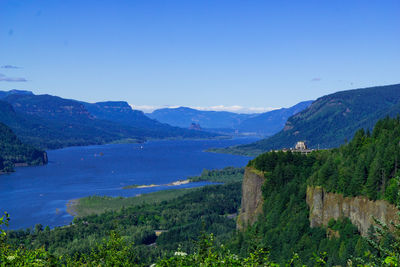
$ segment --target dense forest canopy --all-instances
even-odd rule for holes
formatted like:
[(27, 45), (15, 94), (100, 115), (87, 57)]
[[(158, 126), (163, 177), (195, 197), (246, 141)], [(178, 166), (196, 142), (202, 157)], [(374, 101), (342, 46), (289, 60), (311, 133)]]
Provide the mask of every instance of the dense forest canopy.
[(0, 123), (0, 171), (7, 172), (12, 171), (15, 164), (23, 164), (32, 165), (45, 164), (47, 160), (44, 151), (39, 150), (29, 145), (23, 144), (12, 131), (11, 129), (2, 123)]
[(264, 200), (263, 211), (256, 223), (246, 229), (243, 233), (239, 233), (236, 242), (237, 249), (241, 251), (241, 255), (246, 255), (252, 250), (261, 248), (269, 250), (274, 261), (283, 264), (296, 252), (304, 264), (312, 265), (312, 255), (327, 252), (327, 262), (328, 266), (337, 265), (345, 266), (351, 255), (362, 256), (366, 250), (367, 242), (358, 234), (357, 229), (348, 220), (332, 222), (332, 226), (338, 233), (339, 238), (331, 238), (327, 236), (326, 229), (320, 228), (311, 228), (308, 216), (309, 212), (305, 199), (308, 178), (318, 166), (318, 154), (314, 153), (306, 156), (299, 153), (285, 152), (271, 152), (262, 155), (251, 161), (249, 165), (260, 170), (265, 173), (266, 180), (262, 190)]
[(351, 142), (339, 148), (322, 152), (320, 162), (321, 166), (318, 170), (314, 172), (309, 181), (310, 184), (321, 185), (329, 191), (341, 193), (348, 196), (364, 195), (374, 200), (379, 199), (384, 199), (394, 204), (399, 203), (398, 188), (398, 182), (400, 155), (400, 119), (398, 116), (396, 119), (386, 118), (377, 122), (372, 132), (366, 132), (362, 129), (357, 132)]
[[(281, 162), (293, 161), (297, 164), (312, 161), (312, 170), (307, 181), (308, 185), (322, 185), (328, 192), (342, 193), (347, 196), (365, 195), (372, 199), (385, 199), (394, 204), (399, 201), (397, 194), (397, 178), (399, 169), (400, 157), (400, 117), (394, 118), (387, 117), (377, 122), (372, 132), (361, 129), (357, 131), (353, 139), (348, 143), (338, 148), (334, 149), (316, 151), (300, 160), (298, 155), (290, 153), (270, 153), (262, 154), (248, 164), (260, 170), (267, 172), (266, 177), (273, 180), (273, 176), (269, 177), (269, 172), (277, 167), (279, 173), (282, 168), (290, 168)], [(278, 180), (282, 183), (291, 177), (289, 172), (288, 177), (280, 175)]]
[[(98, 215), (93, 215), (75, 219), (72, 225), (50, 229), (41, 225), (37, 225), (32, 229), (13, 231), (8, 232), (8, 243), (13, 247), (22, 246), (31, 249), (37, 249), (43, 247), (52, 254), (58, 256), (69, 256), (89, 254), (92, 250), (94, 244), (101, 243), (104, 238), (108, 238), (111, 231), (117, 232), (134, 250), (140, 257), (136, 263), (151, 265), (160, 256), (171, 256), (179, 249), (188, 253), (196, 252), (196, 242), (203, 231), (208, 234), (213, 233), (218, 244), (225, 243), (234, 231), (236, 226), (234, 218), (227, 216), (237, 212), (240, 204), (241, 196), (241, 182), (233, 182), (225, 185), (209, 186), (190, 191), (186, 194), (168, 201), (163, 201), (159, 203), (145, 203), (129, 207), (123, 207), (116, 211), (111, 211)], [(158, 237), (156, 235), (156, 230), (163, 233)]]
[[(318, 228), (310, 228), (308, 216), (309, 211), (305, 201), (307, 185), (320, 185), (330, 192), (342, 193), (347, 196), (353, 196), (364, 195), (371, 199), (384, 199), (394, 204), (399, 204), (398, 160), (400, 156), (400, 117), (392, 118), (388, 117), (377, 122), (371, 133), (362, 129), (358, 131), (350, 142), (336, 149), (315, 151), (308, 155), (289, 152), (271, 152), (263, 154), (249, 162), (249, 166), (258, 169), (264, 173), (266, 180), (262, 190), (264, 199), (264, 210), (258, 221), (242, 235), (238, 247), (248, 253), (249, 247), (254, 246), (254, 239), (258, 240), (257, 246), (269, 248), (273, 259), (282, 262), (296, 252), (304, 259), (308, 257), (314, 252), (328, 252), (328, 264), (333, 265), (337, 264), (346, 265), (346, 261), (352, 257), (362, 257), (368, 248), (366, 240), (358, 234), (357, 229), (348, 221), (339, 222), (342, 226), (344, 233), (339, 231), (339, 239), (327, 239), (325, 230)], [(338, 227), (332, 221), (331, 230)]]

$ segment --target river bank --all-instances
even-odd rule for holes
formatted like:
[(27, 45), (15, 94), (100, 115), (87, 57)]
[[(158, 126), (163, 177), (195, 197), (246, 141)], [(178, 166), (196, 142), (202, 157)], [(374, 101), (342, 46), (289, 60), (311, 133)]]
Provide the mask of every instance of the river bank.
[(177, 186), (181, 185), (188, 184), (191, 182), (188, 178), (187, 180), (179, 180), (171, 183), (165, 184), (159, 184), (141, 185), (137, 185), (135, 184), (122, 187), (122, 189), (132, 189), (137, 188), (139, 189), (144, 188), (148, 188), (164, 186)]
[[(94, 214), (100, 214), (107, 211), (117, 211), (124, 207), (130, 207), (142, 204), (157, 203), (170, 200), (184, 195), (189, 192), (193, 192), (200, 189), (205, 185), (209, 185), (226, 184), (240, 182), (243, 180), (244, 168), (226, 167), (225, 168), (216, 170), (203, 170), (201, 175), (191, 177), (185, 180), (180, 180), (163, 185), (166, 186), (183, 186), (193, 184), (202, 186), (188, 188), (168, 189), (145, 194), (137, 194), (136, 196), (124, 198), (124, 197), (92, 196), (70, 200), (67, 204), (67, 210), (70, 215), (76, 217), (82, 217)], [(152, 185), (147, 185), (147, 187), (155, 187)], [(142, 188), (146, 188), (143, 185)]]
[(120, 197), (98, 196), (92, 196), (76, 199), (72, 199), (67, 202), (67, 211), (71, 216), (76, 217), (84, 217), (90, 215), (96, 214), (100, 214), (109, 211), (117, 211), (124, 207), (131, 207), (139, 205), (148, 204), (152, 204), (159, 203), (163, 201), (167, 201), (194, 191), (202, 187), (195, 187), (191, 188), (172, 189), (164, 190), (143, 194), (138, 194), (133, 197)]

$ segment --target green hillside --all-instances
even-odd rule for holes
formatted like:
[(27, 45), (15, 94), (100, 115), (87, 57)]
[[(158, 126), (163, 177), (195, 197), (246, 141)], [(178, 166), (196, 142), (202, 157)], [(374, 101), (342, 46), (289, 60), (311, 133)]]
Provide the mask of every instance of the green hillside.
[[(344, 219), (337, 222), (332, 221), (327, 229), (319, 228), (310, 228), (309, 213), (309, 208), (306, 203), (306, 190), (308, 185), (321, 186), (328, 192), (340, 193), (346, 196), (366, 196), (371, 200), (384, 199), (396, 205), (400, 203), (399, 194), (399, 180), (400, 138), (400, 118), (393, 119), (387, 118), (377, 122), (371, 134), (362, 130), (357, 132), (353, 140), (337, 149), (316, 151), (307, 156), (289, 152), (271, 152), (263, 154), (249, 162), (249, 166), (265, 173), (266, 180), (262, 189), (264, 201), (263, 212), (256, 223), (238, 236), (233, 245), (244, 254), (249, 253), (254, 246), (268, 248), (274, 261), (283, 263), (294, 253), (298, 253), (305, 263), (310, 264), (313, 253), (327, 252), (327, 266), (340, 265), (345, 266), (348, 260), (357, 257), (363, 258), (368, 250), (375, 256), (384, 256), (376, 253), (375, 249), (369, 246), (366, 238), (360, 236), (356, 227), (352, 225), (348, 219)], [(392, 237), (387, 236), (380, 244), (389, 251), (391, 249), (389, 241)], [(328, 231), (338, 231), (338, 238), (327, 237)]]
[[(114, 142), (142, 142), (149, 138), (213, 138), (218, 135), (199, 131), (192, 131), (159, 123), (146, 117), (142, 112), (134, 111), (127, 105), (115, 105), (122, 102), (107, 102), (96, 104), (90, 104), (49, 95), (35, 95), (31, 93), (16, 91), (0, 93), (0, 121), (10, 127), (22, 141), (39, 147), (52, 149), (70, 146), (93, 145)], [(106, 103), (114, 103), (113, 109)], [(90, 108), (91, 113), (86, 107)]]
[[(136, 204), (125, 206), (126, 202), (123, 198), (103, 198), (101, 202), (112, 202), (116, 204), (119, 200), (122, 208), (114, 209), (99, 215), (93, 215), (75, 219), (71, 226), (59, 227), (51, 230), (40, 225), (35, 226), (36, 229), (12, 231), (8, 232), (8, 244), (15, 248), (23, 245), (30, 249), (37, 249), (43, 247), (57, 257), (62, 256), (64, 262), (69, 257), (80, 257), (84, 259), (86, 254), (90, 254), (96, 244), (100, 244), (113, 231), (119, 234), (131, 249), (130, 256), (135, 255), (135, 260), (131, 264), (135, 263), (141, 266), (148, 266), (157, 261), (160, 256), (167, 257), (173, 256), (175, 251), (181, 249), (189, 253), (196, 251), (196, 242), (203, 231), (215, 234), (217, 243), (226, 242), (235, 228), (235, 220), (227, 216), (236, 212), (240, 204), (241, 188), (240, 181), (223, 185), (209, 186), (201, 188), (197, 188), (178, 193), (172, 198), (157, 201), (157, 199), (165, 193), (154, 193), (145, 198), (136, 197)], [(100, 197), (85, 198), (82, 202), (98, 202)], [(162, 234), (157, 238), (155, 230), (159, 230)]]
[(251, 144), (233, 147), (223, 150), (217, 151), (244, 154), (258, 154), (275, 149), (293, 147), (296, 142), (300, 140), (305, 140), (310, 148), (330, 148), (339, 146), (352, 138), (358, 129), (371, 129), (379, 119), (389, 116), (395, 116), (400, 113), (400, 84), (395, 85), (383, 86), (343, 91), (321, 97), (314, 102), (305, 110), (289, 118), (283, 130), (269, 138), (264, 139)]
[(218, 136), (215, 134), (200, 131), (194, 131), (184, 128), (175, 127), (168, 124), (157, 121), (148, 117), (141, 111), (137, 110), (133, 110), (131, 106), (127, 102), (121, 101), (105, 101), (107, 102), (87, 103), (81, 102), (92, 116), (98, 119), (117, 123), (121, 125), (140, 129), (144, 136), (154, 138), (208, 138)]
[(0, 123), (0, 172), (8, 172), (13, 171), (14, 165), (36, 165), (43, 164), (47, 163), (47, 158), (44, 151), (39, 150), (29, 145), (23, 144), (12, 131), (11, 129), (2, 123)]

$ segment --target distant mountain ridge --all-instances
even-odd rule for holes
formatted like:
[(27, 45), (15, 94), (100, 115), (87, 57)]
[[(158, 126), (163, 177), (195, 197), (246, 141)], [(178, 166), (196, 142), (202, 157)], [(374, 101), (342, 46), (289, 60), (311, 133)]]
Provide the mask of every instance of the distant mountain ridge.
[(400, 83), (395, 85), (381, 86), (343, 91), (320, 97), (306, 109), (289, 118), (283, 130), (276, 134), (270, 137), (251, 144), (234, 147), (218, 151), (242, 154), (257, 154), (274, 149), (280, 149), (286, 147), (293, 147), (296, 142), (300, 140), (306, 141), (311, 148), (328, 148), (337, 147), (351, 139), (356, 131), (361, 128), (367, 129), (371, 129), (378, 120), (387, 116), (398, 116), (400, 113)]
[(105, 101), (107, 102), (88, 103), (82, 102), (84, 106), (94, 118), (104, 120), (115, 122), (125, 126), (139, 128), (150, 137), (160, 138), (177, 137), (187, 138), (194, 137), (215, 137), (216, 134), (201, 132), (196, 133), (187, 129), (183, 129), (179, 127), (172, 126), (166, 123), (162, 123), (147, 116), (140, 110), (134, 110), (126, 101)]
[(20, 94), (33, 95), (33, 92), (29, 91), (21, 90), (11, 89), (13, 90), (5, 91), (0, 91), (0, 98), (2, 98), (6, 97), (10, 95), (16, 94)]
[(219, 128), (221, 129), (225, 128), (229, 129), (233, 129), (243, 121), (256, 115), (252, 114), (239, 114), (231, 112), (223, 111), (204, 111), (191, 108), (187, 107), (179, 107), (177, 108), (168, 108), (158, 109), (152, 112), (147, 114), (149, 117), (168, 124), (180, 127), (189, 127), (193, 123), (197, 123), (201, 125), (201, 127), (215, 129)]
[(241, 123), (238, 128), (240, 132), (255, 132), (266, 136), (270, 136), (282, 130), (286, 122), (289, 117), (302, 111), (312, 104), (313, 101), (303, 101), (291, 107), (274, 110), (268, 112), (262, 113), (254, 117), (249, 118)]
[(308, 107), (313, 101), (305, 101), (289, 108), (283, 108), (259, 114), (240, 114), (224, 111), (202, 111), (186, 107), (158, 109), (146, 115), (150, 117), (162, 122), (181, 127), (189, 127), (194, 123), (199, 125), (204, 129), (225, 132), (234, 132), (244, 134), (251, 134), (264, 136), (268, 136), (274, 134), (283, 128), (287, 119), (294, 114), (299, 112)]
[(93, 104), (49, 95), (35, 95), (31, 92), (14, 90), (6, 92), (0, 90), (0, 121), (9, 126), (24, 142), (44, 148), (59, 148), (67, 146), (90, 145), (126, 141), (143, 141), (149, 138), (213, 138), (218, 135), (201, 131), (192, 131), (188, 129), (183, 129), (160, 123), (147, 117), (140, 111), (135, 111), (125, 102), (102, 102)]

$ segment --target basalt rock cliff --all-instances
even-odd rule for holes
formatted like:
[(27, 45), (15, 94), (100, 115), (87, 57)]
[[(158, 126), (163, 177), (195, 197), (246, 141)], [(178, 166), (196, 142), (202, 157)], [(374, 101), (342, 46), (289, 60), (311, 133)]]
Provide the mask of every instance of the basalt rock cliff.
[[(395, 206), (384, 200), (373, 201), (364, 196), (350, 197), (345, 197), (341, 194), (331, 193), (325, 191), (322, 187), (317, 186), (315, 187), (308, 187), (305, 199), (310, 209), (309, 218), (311, 227), (316, 227), (327, 226), (330, 220), (346, 217), (359, 229), (361, 235), (366, 236), (370, 227), (373, 223), (373, 216), (389, 226), (391, 221), (399, 224), (398, 210)], [(250, 167), (246, 167), (242, 188), (242, 195), (241, 210), (237, 222), (237, 228), (241, 230), (254, 223), (262, 212), (262, 206), (265, 204), (262, 196), (262, 189), (265, 179), (262, 172)]]
[(384, 200), (373, 201), (364, 196), (350, 197), (345, 197), (341, 194), (331, 193), (325, 191), (322, 187), (317, 186), (315, 187), (308, 187), (306, 198), (307, 203), (310, 208), (310, 213), (309, 218), (311, 227), (327, 226), (330, 219), (337, 219), (345, 217), (349, 218), (353, 224), (357, 227), (363, 236), (367, 236), (369, 229), (374, 222), (373, 216), (388, 225), (392, 222), (399, 223), (397, 214), (399, 210), (393, 205)]
[(242, 187), (242, 193), (241, 208), (239, 216), (237, 220), (237, 229), (243, 229), (247, 226), (252, 224), (256, 221), (258, 216), (262, 211), (263, 202), (262, 191), (262, 186), (265, 180), (263, 173), (255, 169), (250, 167), (246, 167), (243, 180)]

